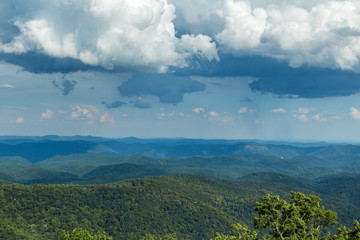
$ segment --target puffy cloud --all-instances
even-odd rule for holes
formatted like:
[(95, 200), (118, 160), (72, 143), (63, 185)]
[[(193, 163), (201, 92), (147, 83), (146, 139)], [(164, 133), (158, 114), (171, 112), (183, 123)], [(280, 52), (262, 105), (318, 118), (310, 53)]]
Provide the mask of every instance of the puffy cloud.
[(356, 120), (360, 120), (360, 111), (353, 107), (351, 107), (350, 110), (350, 115), (352, 119)]
[(210, 111), (208, 115), (211, 117), (218, 117), (221, 115), (219, 113), (212, 111), (211, 113)]
[(257, 8), (253, 10), (248, 2), (241, 1), (225, 0), (224, 7), (220, 13), (220, 15), (226, 19), (226, 24), (224, 30), (216, 36), (216, 39), (223, 45), (229, 48), (239, 50), (246, 50), (256, 48), (260, 43), (261, 38), (265, 30), (267, 23), (267, 15), (266, 11), (262, 8)]
[(110, 109), (113, 108), (119, 108), (126, 104), (127, 104), (127, 103), (120, 101), (116, 101), (109, 103), (108, 103), (104, 101), (100, 103), (106, 106), (106, 108)]
[(248, 109), (245, 107), (243, 107), (239, 109), (238, 112), (239, 114), (243, 114), (248, 112)]
[(95, 119), (98, 114), (101, 113), (100, 109), (97, 108), (97, 107), (90, 105), (77, 105), (73, 106), (71, 105), (72, 112), (71, 115), (71, 119), (77, 119), (84, 120)]
[(223, 30), (216, 35), (216, 40), (220, 42), (223, 48), (229, 51), (236, 51), (240, 54), (257, 54), (263, 56), (268, 56), (279, 59), (288, 61), (291, 67), (298, 67), (304, 65), (310, 65), (324, 67), (347, 69), (359, 69), (360, 44), (360, 16), (359, 11), (360, 7), (360, 3), (356, 1), (316, 1), (311, 3), (307, 1), (302, 1), (303, 6), (299, 5), (294, 2), (285, 4), (277, 3), (269, 3), (269, 1), (262, 1), (256, 4), (257, 7), (252, 7), (250, 3), (246, 1), (224, 0), (223, 8), (219, 9), (219, 14), (226, 22)]
[(104, 112), (104, 114), (100, 116), (99, 122), (104, 123), (114, 123), (115, 121), (113, 117), (111, 116), (106, 112), (105, 114)]
[(320, 122), (335, 121), (340, 119), (339, 116), (335, 115), (331, 115), (323, 116), (322, 115), (318, 113), (313, 113), (317, 110), (314, 108), (299, 108), (298, 110), (294, 112), (293, 117), (301, 121), (307, 121), (314, 120)]
[(210, 61), (214, 59), (218, 61), (220, 61), (215, 44), (215, 43), (211, 42), (212, 39), (210, 37), (200, 34), (199, 33), (196, 37), (193, 35), (183, 35), (179, 44), (178, 48), (185, 53), (187, 53), (190, 57), (194, 54), (201, 58), (205, 58), (209, 60)]
[(243, 107), (239, 109), (238, 112), (239, 114), (252, 113), (256, 112), (256, 110), (254, 109), (248, 109), (247, 107)]
[(199, 82), (188, 77), (179, 77), (167, 74), (135, 74), (133, 78), (125, 82), (120, 86), (118, 88), (120, 95), (126, 97), (132, 97), (134, 96), (139, 97), (149, 95), (158, 97), (161, 103), (171, 103), (175, 104), (180, 102), (183, 100), (183, 96), (187, 93), (189, 94), (194, 92), (205, 91), (205, 85)]
[(50, 119), (54, 114), (54, 113), (51, 109), (47, 109), (49, 110), (46, 110), (46, 112), (42, 113), (41, 116), (42, 119)]
[(271, 112), (276, 113), (286, 113), (286, 110), (280, 107), (281, 108), (273, 109), (272, 108)]
[(192, 111), (195, 113), (205, 113), (206, 112), (204, 108), (200, 107), (196, 107), (195, 109), (194, 107)]
[(205, 113), (206, 112), (204, 108), (200, 107), (196, 107), (198, 108), (193, 108), (193, 112), (196, 113)]
[(231, 123), (235, 120), (232, 117), (225, 114), (221, 114), (217, 112), (213, 111), (211, 113), (210, 111), (207, 115), (208, 120), (212, 122), (219, 122), (227, 124)]
[(293, 117), (301, 121), (309, 121), (310, 119), (308, 115), (312, 109), (308, 108), (299, 108), (293, 115)]
[(78, 120), (87, 121), (87, 122), (92, 124), (96, 122), (105, 123), (114, 123), (115, 121), (113, 117), (106, 112), (101, 111), (100, 109), (95, 106), (91, 105), (70, 105), (71, 110), (72, 110), (71, 114), (70, 119), (74, 120)]
[(20, 117), (18, 117), (15, 121), (15, 123), (19, 124), (24, 122), (24, 118)]
[(187, 61), (195, 55), (209, 60), (218, 59), (216, 46), (210, 37), (201, 34), (195, 35), (184, 35), (177, 39), (173, 21), (175, 17), (175, 7), (164, 0), (121, 0), (117, 1), (109, 0), (77, 0), (59, 1), (29, 0), (25, 5), (22, 1), (16, 0), (10, 4), (2, 1), (0, 7), (1, 12), (8, 12), (0, 17), (1, 24), (0, 29), (4, 34), (0, 37), (0, 51), (5, 54), (15, 54), (26, 55), (34, 52), (55, 58), (63, 59), (67, 58), (77, 60), (85, 64), (93, 66), (100, 66), (106, 69), (121, 69), (128, 68), (164, 72), (170, 67), (183, 67), (187, 65)]
[(323, 117), (319, 114), (317, 114), (313, 116), (312, 119), (320, 122), (325, 122), (329, 120)]

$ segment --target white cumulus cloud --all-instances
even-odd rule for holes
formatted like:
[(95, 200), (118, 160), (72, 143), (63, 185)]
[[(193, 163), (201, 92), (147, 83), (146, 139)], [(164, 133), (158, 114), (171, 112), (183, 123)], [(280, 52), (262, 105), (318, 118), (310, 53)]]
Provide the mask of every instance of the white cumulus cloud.
[(42, 113), (41, 116), (42, 119), (49, 119), (53, 116), (54, 112), (50, 109), (46, 110), (46, 112)]
[(360, 2), (356, 1), (301, 1), (299, 5), (292, 2), (285, 4), (267, 1), (259, 1), (254, 8), (249, 1), (224, 0), (223, 8), (219, 10), (219, 14), (225, 20), (225, 27), (220, 33), (216, 34), (216, 39), (226, 49), (240, 53), (249, 53), (272, 57), (288, 61), (290, 66), (297, 67), (306, 64), (315, 66), (346, 69), (359, 69), (360, 45)]
[(271, 112), (276, 113), (286, 113), (286, 110), (280, 107), (281, 108), (273, 109), (272, 108)]
[(196, 107), (195, 109), (194, 107), (192, 111), (195, 113), (205, 113), (206, 112), (204, 108), (200, 107)]
[(19, 124), (24, 122), (24, 118), (20, 117), (18, 117), (15, 121), (15, 123)]
[(0, 52), (22, 54), (29, 52), (39, 52), (57, 58), (72, 58), (94, 66), (99, 65), (108, 69), (119, 68), (125, 68), (138, 69), (162, 72), (166, 71), (169, 66), (183, 67), (187, 65), (187, 60), (194, 55), (210, 60), (218, 60), (216, 45), (209, 36), (200, 34), (177, 37), (173, 21), (175, 17), (175, 7), (164, 0), (74, 0), (60, 1), (28, 0), (25, 5), (22, 1), (14, 1), (10, 7), (7, 1), (0, 2), (0, 10), (14, 12), (0, 16), (0, 21), (5, 22), (2, 32), (7, 33), (9, 29), (18, 28), (19, 34), (0, 35)]
[(350, 115), (352, 119), (356, 120), (360, 120), (360, 111), (353, 107), (351, 107), (350, 110)]
[(256, 112), (258, 110), (254, 109), (248, 109), (247, 107), (243, 107), (239, 109), (238, 112), (239, 114), (252, 113)]

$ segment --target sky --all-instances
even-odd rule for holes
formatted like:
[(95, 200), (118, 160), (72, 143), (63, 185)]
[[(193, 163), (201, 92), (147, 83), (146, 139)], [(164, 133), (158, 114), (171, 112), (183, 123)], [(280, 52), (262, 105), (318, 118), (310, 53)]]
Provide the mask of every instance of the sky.
[(9, 0), (0, 2), (0, 135), (38, 136), (49, 135), (89, 135), (116, 138), (133, 136), (141, 138), (169, 138), (176, 137), (214, 139), (250, 139), (304, 141), (333, 141), (360, 142), (360, 1), (297, 0), (128, 0)]

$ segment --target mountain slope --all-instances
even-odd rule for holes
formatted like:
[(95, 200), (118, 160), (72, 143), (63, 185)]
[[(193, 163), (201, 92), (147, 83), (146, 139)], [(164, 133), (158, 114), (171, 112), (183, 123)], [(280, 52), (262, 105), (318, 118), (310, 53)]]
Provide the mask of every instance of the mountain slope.
[[(208, 239), (214, 236), (215, 231), (226, 233), (230, 231), (230, 224), (240, 222), (251, 224), (254, 212), (254, 205), (265, 193), (278, 194), (288, 199), (290, 190), (309, 192), (283, 184), (245, 181), (216, 180), (198, 176), (182, 175), (180, 176), (148, 178), (127, 181), (113, 184), (84, 186), (76, 185), (33, 185), (29, 186), (13, 184), (0, 185), (0, 202), (4, 206), (1, 212), (0, 225), (6, 230), (0, 231), (0, 239), (8, 239), (7, 236), (13, 236), (16, 240), (19, 232), (27, 232), (36, 239), (54, 239), (56, 235), (61, 229), (70, 230), (76, 227), (80, 227), (93, 231), (104, 230), (116, 239), (138, 239), (147, 233), (162, 235), (175, 232), (180, 239)], [(360, 213), (360, 209), (342, 200), (332, 199), (322, 195), (324, 205), (328, 208), (338, 212), (340, 222), (350, 224)], [(30, 231), (28, 226), (32, 226)]]

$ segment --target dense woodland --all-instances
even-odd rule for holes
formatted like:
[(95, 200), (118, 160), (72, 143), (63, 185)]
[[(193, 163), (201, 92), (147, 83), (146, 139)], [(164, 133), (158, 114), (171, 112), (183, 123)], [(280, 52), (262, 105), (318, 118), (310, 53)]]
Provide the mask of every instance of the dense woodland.
[[(338, 213), (339, 226), (353, 227), (353, 221), (360, 218), (360, 147), (353, 145), (327, 145), (323, 143), (304, 144), (296, 143), (290, 144), (278, 143), (189, 140), (147, 140), (127, 139), (118, 142), (105, 139), (80, 139), (17, 139), (0, 139), (0, 239), (60, 239), (64, 234), (80, 228), (91, 233), (104, 232), (115, 239), (155, 239), (166, 236), (170, 239), (213, 239), (216, 232), (229, 236), (234, 233), (230, 226), (235, 223), (251, 226), (255, 215), (254, 206), (266, 194), (278, 195), (286, 200), (290, 200), (290, 191), (296, 191), (308, 194), (313, 193), (320, 196), (325, 207)], [(336, 231), (334, 226), (331, 231)]]

